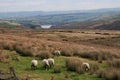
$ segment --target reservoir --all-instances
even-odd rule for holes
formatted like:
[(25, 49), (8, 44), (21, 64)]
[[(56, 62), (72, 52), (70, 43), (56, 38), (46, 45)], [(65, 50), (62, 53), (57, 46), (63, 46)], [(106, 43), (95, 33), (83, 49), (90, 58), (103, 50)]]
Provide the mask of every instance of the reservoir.
[(47, 29), (51, 27), (52, 26), (54, 25), (41, 25), (42, 28), (46, 28)]

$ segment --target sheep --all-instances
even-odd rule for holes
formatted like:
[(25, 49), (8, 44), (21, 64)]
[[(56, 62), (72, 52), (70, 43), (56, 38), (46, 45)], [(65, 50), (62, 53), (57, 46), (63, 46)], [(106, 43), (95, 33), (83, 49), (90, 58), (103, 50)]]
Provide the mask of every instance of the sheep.
[(82, 68), (83, 67), (85, 71), (89, 71), (90, 70), (90, 66), (89, 63), (85, 62), (83, 62), (82, 64)]
[(38, 61), (34, 59), (31, 61), (31, 69), (35, 69), (33, 70), (37, 69)]
[(55, 50), (57, 51), (54, 51), (54, 55), (59, 56), (61, 55), (61, 52), (59, 50)]
[(42, 65), (44, 69), (49, 69), (49, 63), (47, 59), (43, 59), (42, 61)]
[(53, 58), (48, 58), (50, 59), (47, 59), (49, 63), (50, 68), (54, 67), (55, 62)]

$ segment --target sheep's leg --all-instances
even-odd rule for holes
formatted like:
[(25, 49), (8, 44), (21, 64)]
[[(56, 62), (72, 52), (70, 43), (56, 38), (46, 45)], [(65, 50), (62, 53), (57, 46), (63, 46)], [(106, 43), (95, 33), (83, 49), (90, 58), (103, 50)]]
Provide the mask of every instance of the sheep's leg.
[(45, 66), (47, 67), (47, 70), (49, 70), (49, 66)]
[(54, 63), (52, 63), (53, 68), (54, 67)]
[(33, 67), (31, 64), (31, 69), (32, 71)]
[(51, 69), (51, 64), (50, 67)]
[(48, 70), (48, 67), (46, 65), (46, 70)]
[(36, 69), (35, 65), (34, 67), (34, 71)]
[(36, 66), (35, 65), (34, 70), (36, 70)]
[(46, 70), (46, 66), (42, 67)]
[(45, 68), (45, 64), (43, 67), (43, 71)]
[(35, 71), (36, 66), (33, 66), (33, 67)]
[(37, 70), (37, 65), (36, 68)]

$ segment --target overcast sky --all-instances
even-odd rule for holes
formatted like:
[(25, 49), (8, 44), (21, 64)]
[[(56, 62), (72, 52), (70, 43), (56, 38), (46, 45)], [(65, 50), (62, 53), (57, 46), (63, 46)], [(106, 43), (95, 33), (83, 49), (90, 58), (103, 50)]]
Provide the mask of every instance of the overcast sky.
[(57, 11), (72, 10), (84, 10), (93, 9), (108, 8), (120, 8), (120, 0), (0, 0), (0, 12), (11, 12), (15, 11), (13, 12), (24, 11)]

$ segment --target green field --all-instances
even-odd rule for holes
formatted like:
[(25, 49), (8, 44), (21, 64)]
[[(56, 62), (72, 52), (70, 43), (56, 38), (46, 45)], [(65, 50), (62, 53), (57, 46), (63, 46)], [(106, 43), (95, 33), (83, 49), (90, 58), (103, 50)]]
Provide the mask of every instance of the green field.
[[(95, 77), (94, 75), (90, 75), (89, 73), (82, 74), (78, 74), (74, 72), (69, 71), (66, 69), (65, 62), (65, 58), (67, 58), (62, 56), (53, 58), (55, 59), (55, 63), (56, 63), (54, 67), (56, 67), (56, 64), (58, 67), (58, 64), (60, 68), (61, 66), (61, 73), (53, 73), (53, 69), (45, 70), (42, 69), (41, 60), (37, 60), (39, 61), (38, 69), (36, 70), (31, 70), (30, 65), (32, 59), (34, 59), (34, 57), (23, 57), (19, 55), (14, 51), (11, 51), (5, 50), (4, 53), (10, 55), (10, 57), (11, 57), (9, 66), (8, 65), (7, 63), (0, 63), (1, 66), (0, 66), (0, 70), (3, 70), (7, 72), (9, 71), (9, 67), (10, 66), (14, 66), (16, 72), (18, 77), (21, 79), (24, 79), (28, 76), (26, 75), (30, 75), (31, 79), (34, 80), (51, 80), (52, 75), (54, 78), (54, 80), (84, 80), (82, 79), (89, 80), (103, 80), (105, 79)], [(16, 57), (18, 56), (20, 57), (20, 61), (12, 60)], [(107, 65), (103, 63), (104, 64), (100, 64), (100, 67), (102, 68)], [(65, 78), (65, 75), (68, 74), (69, 78)], [(88, 61), (91, 62), (95, 62), (93, 61)]]

